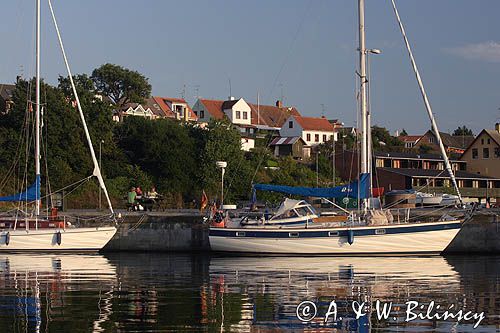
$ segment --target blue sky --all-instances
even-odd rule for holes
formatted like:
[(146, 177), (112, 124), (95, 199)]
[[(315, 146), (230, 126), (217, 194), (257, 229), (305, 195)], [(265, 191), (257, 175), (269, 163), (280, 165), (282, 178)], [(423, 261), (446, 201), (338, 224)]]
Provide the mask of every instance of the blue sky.
[[(294, 105), (306, 116), (320, 116), (324, 108), (327, 118), (339, 118), (348, 126), (354, 126), (356, 105), (355, 97), (357, 58), (357, 0), (268, 0), (264, 1), (214, 0), (207, 1), (129, 0), (53, 0), (55, 9), (73, 72), (90, 74), (93, 69), (108, 61), (137, 70), (149, 78), (154, 95), (179, 97), (184, 89), (186, 99), (193, 104), (196, 95), (206, 98), (226, 99), (229, 94), (229, 78), (232, 86), (232, 95), (254, 101), (259, 91), (262, 103), (272, 104), (283, 94), (286, 105)], [(450, 131), (463, 124), (477, 132), (483, 128), (491, 128), (500, 116), (500, 19), (500, 0), (399, 0), (397, 4), (441, 130)], [(389, 0), (366, 0), (367, 48), (381, 48), (382, 54), (371, 57), (371, 104), (373, 123), (393, 130), (404, 128), (411, 134), (420, 134), (430, 127)], [(0, 58), (0, 82), (12, 82), (21, 71), (27, 76), (33, 74), (34, 0), (11, 0), (2, 4), (2, 54)], [(55, 83), (58, 75), (65, 72), (49, 15), (46, 1), (42, 1), (43, 25), (42, 75), (50, 83)]]

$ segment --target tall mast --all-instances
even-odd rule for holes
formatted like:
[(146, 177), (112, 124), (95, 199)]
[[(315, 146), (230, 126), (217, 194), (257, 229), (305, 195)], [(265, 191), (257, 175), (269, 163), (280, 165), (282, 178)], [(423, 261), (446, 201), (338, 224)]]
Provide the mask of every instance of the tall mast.
[(418, 69), (403, 25), (400, 17), (394, 0), (391, 0), (394, 12), (399, 25), (399, 27), (403, 37), (414, 73), (417, 80), (427, 113), (431, 123), (433, 131), (436, 136), (441, 153), (445, 164), (445, 168), (449, 175), (452, 182), (454, 188), (459, 198), (460, 204), (463, 204), (463, 200), (450, 163), (447, 154), (446, 150), (443, 144), (437, 124), (433, 115), (432, 109), (425, 90), (420, 74)]
[[(36, 0), (36, 97), (35, 101), (36, 115), (35, 113), (36, 121), (36, 125), (35, 160), (36, 186), (36, 193), (39, 193), (40, 181), (39, 182), (40, 176), (40, 0)], [(37, 195), (35, 211), (37, 217), (40, 213), (40, 199)]]
[(92, 160), (94, 165), (93, 176), (97, 177), (100, 186), (104, 193), (107, 200), (108, 206), (112, 214), (114, 214), (114, 212), (110, 198), (101, 173), (100, 166), (97, 160), (88, 128), (86, 123), (85, 118), (80, 102), (69, 65), (59, 29), (55, 15), (52, 5), (51, 0), (48, 0), (48, 3), (51, 14), (61, 50), (66, 68), (76, 102), (80, 117), (91, 155)]
[[(358, 3), (359, 25), (359, 65), (360, 73), (359, 71), (360, 83), (360, 118), (361, 124), (360, 128), (362, 137), (361, 140), (361, 173), (367, 173), (370, 171), (368, 167), (368, 141), (367, 110), (366, 87), (367, 80), (366, 79), (366, 57), (365, 34), (364, 0), (359, 0)], [(364, 208), (367, 209), (367, 200), (363, 199)]]

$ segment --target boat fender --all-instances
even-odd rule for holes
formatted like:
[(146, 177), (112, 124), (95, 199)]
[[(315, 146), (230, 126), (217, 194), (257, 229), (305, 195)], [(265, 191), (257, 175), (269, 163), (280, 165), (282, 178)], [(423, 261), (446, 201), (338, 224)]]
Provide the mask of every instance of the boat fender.
[(58, 231), (56, 234), (56, 241), (58, 245), (61, 245), (62, 240), (62, 236), (61, 232)]
[(8, 246), (10, 242), (10, 232), (7, 232), (5, 235), (5, 244)]
[(354, 231), (352, 230), (348, 230), (348, 242), (351, 246), (353, 244), (354, 240)]

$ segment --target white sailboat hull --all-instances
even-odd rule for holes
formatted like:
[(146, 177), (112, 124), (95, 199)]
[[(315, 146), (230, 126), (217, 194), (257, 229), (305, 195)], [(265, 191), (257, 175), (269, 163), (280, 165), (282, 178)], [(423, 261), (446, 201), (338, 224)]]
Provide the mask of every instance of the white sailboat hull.
[[(460, 221), (443, 222), (370, 227), (319, 229), (284, 229), (275, 230), (263, 229), (254, 234), (251, 230), (237, 229), (224, 229), (220, 230), (210, 229), (210, 246), (213, 251), (237, 253), (301, 254), (326, 254), (335, 255), (358, 254), (401, 254), (424, 253), (441, 253), (449, 244), (460, 230)], [(353, 243), (349, 244), (347, 234), (351, 229), (354, 233)]]
[(98, 228), (78, 228), (58, 229), (18, 230), (5, 230), (0, 233), (0, 252), (35, 251), (47, 252), (68, 251), (80, 251), (78, 252), (89, 251), (96, 252), (103, 248), (115, 234), (117, 230), (115, 227), (102, 227)]

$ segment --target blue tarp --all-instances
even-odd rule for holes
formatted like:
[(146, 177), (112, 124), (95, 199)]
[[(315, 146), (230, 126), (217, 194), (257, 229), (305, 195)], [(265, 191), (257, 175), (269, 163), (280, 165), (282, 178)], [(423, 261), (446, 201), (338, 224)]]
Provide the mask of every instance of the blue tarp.
[(330, 198), (340, 198), (347, 197), (364, 199), (370, 197), (369, 192), (369, 173), (360, 174), (359, 185), (359, 196), (358, 193), (358, 181), (355, 181), (349, 184), (330, 188), (295, 187), (278, 185), (264, 184), (254, 184), (254, 190), (270, 191), (305, 197)]
[(0, 197), (0, 202), (5, 201), (13, 202), (14, 201), (28, 201), (26, 202), (34, 201), (40, 198), (40, 176), (38, 175), (37, 174), (35, 182), (31, 185), (24, 191), (23, 192), (8, 196), (2, 197)]

